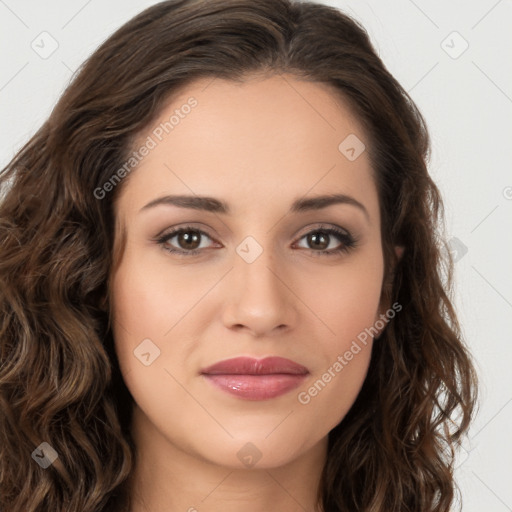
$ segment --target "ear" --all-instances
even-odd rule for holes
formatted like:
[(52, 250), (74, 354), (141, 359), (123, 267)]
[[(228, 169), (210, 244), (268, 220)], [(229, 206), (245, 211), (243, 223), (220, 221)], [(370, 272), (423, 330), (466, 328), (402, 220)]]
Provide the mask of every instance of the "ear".
[(381, 295), (381, 299), (379, 307), (378, 315), (375, 320), (375, 324), (378, 331), (374, 339), (378, 339), (384, 330), (389, 320), (387, 313), (391, 307), (391, 300), (394, 277), (396, 267), (401, 260), (405, 250), (405, 246), (394, 246), (395, 258), (391, 264), (391, 268), (387, 278), (383, 285)]

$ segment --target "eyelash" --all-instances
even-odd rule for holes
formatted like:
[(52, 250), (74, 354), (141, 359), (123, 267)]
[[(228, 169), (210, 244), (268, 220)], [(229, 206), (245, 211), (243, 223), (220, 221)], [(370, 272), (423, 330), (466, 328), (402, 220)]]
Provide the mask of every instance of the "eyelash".
[[(349, 233), (338, 228), (321, 226), (310, 231), (299, 238), (299, 241), (312, 233), (322, 233), (330, 236), (334, 235), (339, 239), (342, 244), (339, 248), (328, 250), (320, 250), (308, 249), (315, 256), (335, 256), (344, 253), (348, 253), (357, 246), (357, 240)], [(160, 245), (164, 250), (180, 257), (187, 257), (196, 255), (204, 249), (182, 250), (171, 248), (165, 245), (170, 240), (181, 233), (189, 232), (191, 231), (207, 237), (213, 240), (205, 231), (191, 226), (185, 226), (174, 230), (156, 238), (156, 243)]]

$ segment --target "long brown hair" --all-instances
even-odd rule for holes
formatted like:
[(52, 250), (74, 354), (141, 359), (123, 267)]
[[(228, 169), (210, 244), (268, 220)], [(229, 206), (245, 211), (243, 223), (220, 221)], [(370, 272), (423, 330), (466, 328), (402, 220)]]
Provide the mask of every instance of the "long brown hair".
[[(153, 5), (116, 31), (84, 64), (43, 125), (0, 174), (0, 494), (2, 512), (37, 511), (96, 512), (129, 511), (127, 485), (135, 461), (135, 447), (128, 431), (133, 400), (124, 384), (114, 352), (109, 310), (109, 277), (117, 258), (112, 246), (117, 227), (112, 208), (126, 178), (102, 199), (93, 192), (110, 180), (129, 157), (135, 139), (174, 93), (200, 77), (216, 77), (241, 81), (251, 73), (289, 73), (303, 80), (331, 84), (352, 108), (365, 128), (379, 194), (387, 281), (382, 298), (403, 308), (374, 345), (368, 376), (348, 415), (329, 433), (329, 451), (318, 495), (326, 512), (449, 511), (454, 500), (453, 451), (468, 428), (476, 402), (476, 376), (451, 302), (452, 262), (443, 245), (443, 215), (441, 195), (428, 174), (429, 139), (424, 120), (411, 99), (391, 75), (376, 54), (364, 29), (337, 9), (318, 4), (288, 0), (172, 0)], [(45, 470), (36, 461), (44, 441), (59, 457)], [(395, 261), (393, 245), (406, 248), (401, 262)]]

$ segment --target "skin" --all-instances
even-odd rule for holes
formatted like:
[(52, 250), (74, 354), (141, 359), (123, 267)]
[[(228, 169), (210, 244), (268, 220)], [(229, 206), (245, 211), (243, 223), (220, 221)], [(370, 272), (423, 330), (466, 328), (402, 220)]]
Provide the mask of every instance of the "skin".
[[(135, 401), (132, 430), (139, 454), (133, 477), (134, 512), (276, 510), (287, 512), (318, 510), (316, 496), (326, 456), (328, 432), (339, 423), (353, 404), (367, 373), (373, 339), (307, 403), (301, 405), (297, 394), (310, 388), (349, 348), (360, 333), (374, 324), (389, 306), (380, 303), (384, 270), (377, 191), (367, 150), (351, 162), (337, 148), (350, 133), (365, 141), (365, 133), (350, 110), (327, 85), (301, 81), (289, 75), (249, 78), (243, 84), (217, 79), (200, 80), (187, 87), (163, 109), (158, 119), (138, 140), (139, 147), (156, 127), (192, 96), (199, 102), (140, 163), (127, 179), (114, 209), (119, 225), (127, 234), (126, 249), (113, 275), (111, 292), (115, 345), (124, 379)], [(302, 386), (282, 396), (264, 401), (245, 401), (217, 389), (198, 374), (203, 367), (235, 356), (283, 356), (308, 367), (310, 374)], [(202, 231), (200, 254), (180, 257), (167, 251), (154, 240), (162, 231), (191, 224)], [(319, 249), (304, 236), (321, 226), (347, 229), (357, 240), (357, 245), (349, 251), (328, 256), (315, 254)], [(163, 204), (140, 211), (148, 202), (167, 194), (210, 196), (227, 202), (232, 213), (222, 214)], [(333, 193), (346, 194), (361, 203), (365, 210), (350, 204), (336, 204), (316, 210), (287, 214), (293, 199)], [(147, 367), (133, 354), (138, 345), (148, 337), (161, 354)], [(235, 249), (250, 235), (264, 251), (250, 264)], [(262, 457), (250, 468), (236, 454), (249, 442)], [(189, 247), (176, 236), (165, 244), (184, 251)], [(344, 245), (334, 234), (327, 238), (328, 250)]]

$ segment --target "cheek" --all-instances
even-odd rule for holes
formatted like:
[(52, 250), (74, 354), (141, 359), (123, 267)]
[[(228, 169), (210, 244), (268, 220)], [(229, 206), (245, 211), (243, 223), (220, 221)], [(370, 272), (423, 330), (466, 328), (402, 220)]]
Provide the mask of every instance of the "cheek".
[[(158, 379), (168, 380), (169, 376), (165, 373), (165, 369), (177, 367), (178, 374), (183, 368), (175, 361), (186, 361), (197, 346), (193, 335), (199, 326), (208, 324), (202, 308), (196, 306), (205, 306), (201, 300), (219, 279), (218, 273), (210, 272), (202, 274), (185, 267), (177, 267), (170, 271), (164, 257), (155, 258), (153, 254), (145, 254), (136, 248), (127, 247), (121, 264), (112, 280), (112, 327), (116, 354), (127, 385), (134, 397), (151, 400), (154, 390), (162, 388), (162, 383)], [(190, 329), (190, 321), (195, 326)]]
[[(126, 386), (138, 406), (146, 411), (158, 410), (159, 418), (166, 422), (171, 420), (170, 409), (161, 407), (162, 403), (173, 403), (176, 399), (176, 390), (171, 378), (165, 371), (169, 366), (169, 356), (164, 336), (179, 320), (185, 313), (185, 301), (178, 298), (188, 290), (180, 290), (174, 281), (173, 287), (168, 287), (168, 279), (159, 268), (145, 264), (144, 259), (127, 248), (123, 260), (112, 281), (112, 326), (115, 350)], [(173, 356), (177, 355), (181, 347), (174, 347)]]
[(341, 349), (362, 331), (366, 328), (372, 326), (378, 317), (383, 275), (383, 263), (377, 246), (375, 257), (370, 251), (366, 251), (361, 257), (348, 260), (337, 266), (318, 267), (314, 273), (298, 273), (296, 278), (297, 288), (297, 295), (302, 298), (316, 318), (321, 328), (318, 332), (323, 332), (325, 336), (324, 346), (330, 353), (334, 349)]
[[(151, 358), (156, 362), (151, 364), (152, 369), (158, 361), (155, 356), (159, 355), (162, 336), (172, 325), (173, 309), (163, 302), (161, 294), (155, 284), (158, 280), (153, 268), (143, 265), (140, 259), (136, 261), (133, 253), (127, 248), (121, 264), (112, 280), (112, 327), (115, 347), (118, 359), (125, 378), (134, 370), (142, 372), (143, 364), (136, 358), (138, 347), (142, 344), (148, 349), (141, 353), (151, 352)], [(163, 314), (167, 310), (168, 315)]]
[(143, 254), (128, 251), (112, 282), (113, 314), (117, 328), (123, 337), (123, 332), (129, 332), (132, 339), (141, 339), (148, 337), (162, 338), (189, 312), (200, 296), (208, 290), (210, 281), (201, 279), (186, 269), (179, 269), (169, 272), (169, 266), (161, 263), (164, 259), (145, 258)]
[(301, 410), (303, 420), (302, 424), (303, 428), (313, 431), (319, 431), (324, 435), (337, 426), (344, 418), (354, 403), (366, 377), (371, 355), (372, 343), (371, 339), (365, 343), (356, 341), (345, 346), (332, 354), (331, 362), (316, 373), (298, 393), (297, 398), (298, 406)]
[(299, 403), (311, 412), (312, 417), (321, 415), (330, 428), (334, 428), (346, 414), (354, 402), (365, 379), (370, 361), (373, 341), (379, 316), (379, 306), (383, 273), (383, 264), (377, 247), (374, 258), (369, 252), (366, 258), (355, 259), (349, 264), (324, 269), (316, 274), (314, 287), (307, 276), (302, 278), (300, 292), (318, 320), (314, 322), (319, 326), (316, 330), (317, 348), (322, 363), (315, 367), (310, 380), (302, 388), (297, 398)]

